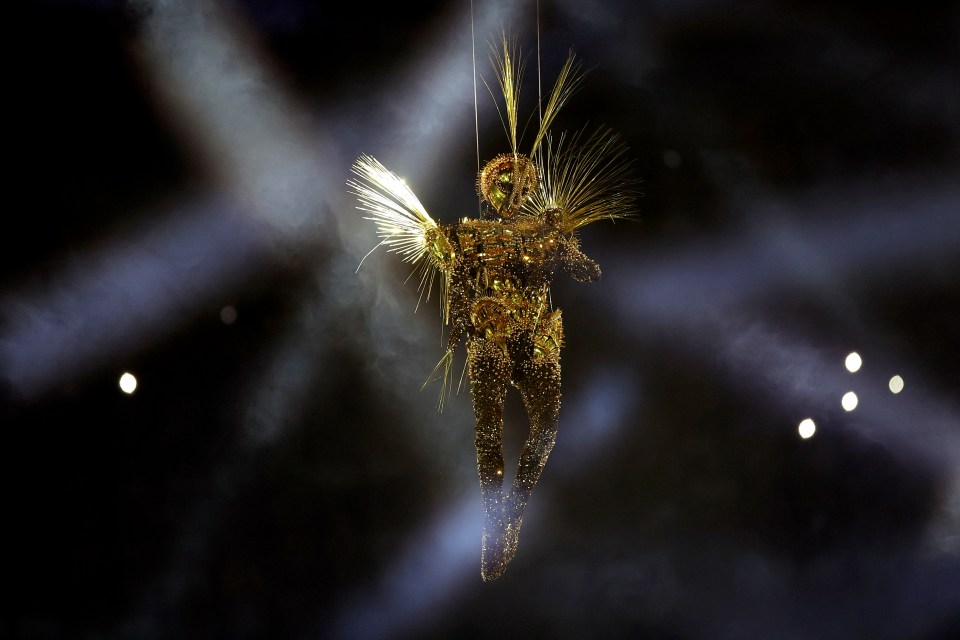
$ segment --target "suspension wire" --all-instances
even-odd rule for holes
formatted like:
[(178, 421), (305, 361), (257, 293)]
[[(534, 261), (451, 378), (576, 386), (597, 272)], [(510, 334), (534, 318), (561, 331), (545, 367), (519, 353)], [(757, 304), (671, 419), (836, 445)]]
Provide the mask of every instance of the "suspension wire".
[[(477, 86), (475, 34), (474, 19), (473, 0), (470, 1), (472, 58), (473, 68), (473, 90), (474, 96), (475, 118), (476, 153), (477, 165), (477, 176), (480, 172), (480, 155), (479, 134), (478, 111)], [(482, 217), (481, 200), (479, 192), (477, 196), (478, 212), (478, 217)]]
[(542, 126), (542, 99), (541, 76), (541, 62), (540, 39), (540, 21), (539, 0), (536, 1), (536, 25), (537, 47), (537, 65), (538, 87), (538, 112), (540, 125)]

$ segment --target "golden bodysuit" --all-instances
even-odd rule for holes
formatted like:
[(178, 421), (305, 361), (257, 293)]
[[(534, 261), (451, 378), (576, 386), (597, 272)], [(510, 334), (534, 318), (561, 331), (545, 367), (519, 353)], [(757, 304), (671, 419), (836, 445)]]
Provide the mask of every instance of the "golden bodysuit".
[[(594, 281), (600, 277), (599, 266), (580, 251), (576, 231), (593, 221), (629, 217), (633, 196), (627, 187), (627, 163), (623, 161), (624, 148), (615, 135), (604, 129), (586, 137), (578, 133), (552, 147), (547, 130), (558, 110), (580, 80), (571, 54), (560, 73), (543, 112), (539, 130), (528, 156), (517, 151), (517, 97), (520, 83), (512, 53), (505, 39), (497, 73), (506, 103), (506, 117), (512, 152), (494, 157), (479, 173), (476, 186), (485, 210), (481, 219), (464, 218), (454, 226), (435, 222), (404, 181), (370, 156), (360, 156), (352, 170), (359, 179), (348, 182), (387, 247), (421, 269), (421, 290), (429, 289), (436, 275), (440, 274), (443, 316), (450, 330), (447, 350), (441, 361), (446, 386), (455, 347), (466, 337), (467, 362), (476, 420), (476, 453), (484, 512), (481, 572), (484, 581), (500, 576), (516, 552), (523, 513), (556, 440), (560, 400), (560, 352), (563, 342), (561, 311), (550, 306), (550, 285), (558, 267), (579, 281)], [(503, 424), (504, 399), (510, 384), (519, 390), (531, 423), (511, 488), (504, 493)]]
[[(484, 512), (482, 574), (488, 580), (499, 576), (515, 553), (523, 512), (556, 440), (560, 403), (560, 351), (563, 340), (561, 311), (549, 307), (549, 287), (558, 266), (581, 282), (600, 278), (599, 266), (580, 251), (575, 236), (566, 236), (559, 225), (559, 211), (550, 211), (539, 220), (526, 218), (512, 222), (504, 220), (465, 220), (455, 226), (438, 226), (451, 247), (449, 289), (450, 350), (465, 336), (476, 424), (476, 449)], [(529, 434), (523, 447), (511, 489), (503, 494), (504, 461), (502, 453), (504, 400), (510, 383), (519, 390), (530, 421)]]

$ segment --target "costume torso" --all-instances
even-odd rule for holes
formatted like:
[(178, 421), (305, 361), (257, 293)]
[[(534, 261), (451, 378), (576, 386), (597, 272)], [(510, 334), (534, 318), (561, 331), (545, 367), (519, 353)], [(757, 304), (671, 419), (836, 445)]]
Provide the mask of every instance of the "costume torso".
[(452, 279), (452, 293), (463, 300), (452, 300), (452, 322), (461, 323), (469, 336), (485, 338), (499, 345), (506, 354), (509, 343), (529, 337), (531, 341), (523, 348), (532, 349), (531, 356), (542, 357), (559, 351), (561, 337), (560, 312), (549, 309), (549, 289), (564, 239), (557, 230), (540, 221), (529, 219), (511, 221), (465, 219), (452, 229), (452, 236), (459, 248), (459, 263)]

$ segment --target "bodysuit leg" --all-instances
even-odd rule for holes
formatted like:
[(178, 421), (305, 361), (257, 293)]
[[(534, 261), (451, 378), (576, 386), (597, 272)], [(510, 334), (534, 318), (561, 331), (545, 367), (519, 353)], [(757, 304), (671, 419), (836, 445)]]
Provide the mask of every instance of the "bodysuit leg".
[(476, 451), (484, 514), (484, 527), (482, 543), (482, 576), (485, 581), (493, 580), (503, 572), (509, 559), (505, 554), (504, 498), (502, 491), (504, 467), (502, 447), (504, 401), (510, 377), (510, 360), (498, 345), (484, 338), (471, 338), (467, 344), (469, 371), (476, 423)]
[(523, 513), (533, 490), (537, 483), (556, 441), (560, 402), (560, 366), (557, 358), (544, 359), (532, 359), (521, 364), (517, 382), (529, 419), (529, 433), (522, 450), (513, 484), (506, 498), (505, 509), (507, 558), (512, 557), (516, 552)]

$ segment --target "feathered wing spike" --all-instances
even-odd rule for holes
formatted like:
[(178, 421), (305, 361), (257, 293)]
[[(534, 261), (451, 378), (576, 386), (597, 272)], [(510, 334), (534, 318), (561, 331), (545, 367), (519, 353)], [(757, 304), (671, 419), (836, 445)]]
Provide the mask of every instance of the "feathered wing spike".
[(428, 300), (437, 270), (441, 270), (441, 300), (445, 323), (449, 316), (447, 293), (448, 277), (454, 256), (449, 241), (406, 183), (374, 158), (363, 154), (350, 169), (358, 177), (347, 181), (348, 189), (359, 199), (358, 209), (370, 214), (364, 218), (374, 222), (381, 241), (374, 249), (381, 246), (400, 255), (404, 261), (414, 264), (414, 272), (419, 273), (419, 289), (421, 300), (425, 293)]
[(559, 73), (544, 110), (538, 133), (531, 149), (530, 156), (534, 157), (541, 143), (545, 137), (556, 115), (569, 98), (581, 85), (584, 77), (580, 63), (576, 61), (574, 53), (571, 49), (564, 64)]
[(515, 157), (518, 152), (518, 140), (517, 136), (518, 124), (518, 106), (520, 86), (524, 64), (518, 50), (515, 56), (512, 52), (518, 48), (508, 41), (506, 34), (502, 32), (499, 52), (495, 46), (491, 45), (491, 60), (495, 69), (499, 85), (504, 99), (506, 119), (504, 126), (511, 145), (511, 151)]
[(378, 235), (388, 250), (400, 254), (405, 261), (416, 263), (428, 253), (426, 234), (428, 230), (438, 228), (436, 223), (404, 181), (371, 156), (363, 154), (354, 164), (351, 170), (359, 179), (346, 182), (351, 192), (357, 196), (360, 203), (357, 208), (370, 214), (364, 218), (376, 223)]
[(587, 137), (581, 131), (568, 138), (562, 134), (555, 150), (549, 136), (542, 166), (543, 175), (539, 187), (533, 194), (521, 214), (534, 216), (551, 209), (559, 209), (561, 213), (561, 230), (568, 235), (585, 225), (604, 219), (618, 219), (632, 217), (635, 213), (633, 207), (636, 196), (630, 176), (630, 164), (626, 157), (626, 148), (615, 133), (602, 127)]
[(445, 403), (452, 393), (452, 380), (450, 376), (453, 362), (454, 350), (448, 349), (441, 358), (421, 387), (421, 391), (427, 387), (433, 380), (440, 376), (440, 389), (437, 406), (438, 411), (442, 412)]

